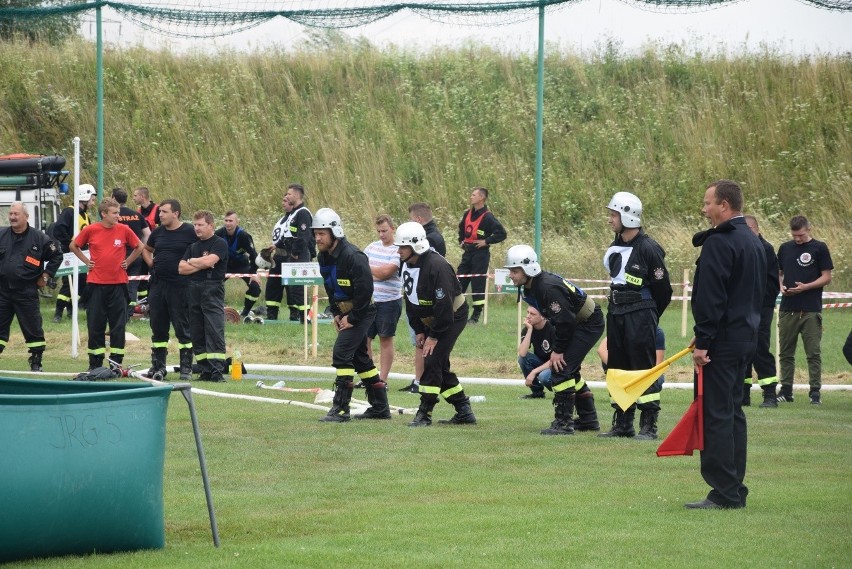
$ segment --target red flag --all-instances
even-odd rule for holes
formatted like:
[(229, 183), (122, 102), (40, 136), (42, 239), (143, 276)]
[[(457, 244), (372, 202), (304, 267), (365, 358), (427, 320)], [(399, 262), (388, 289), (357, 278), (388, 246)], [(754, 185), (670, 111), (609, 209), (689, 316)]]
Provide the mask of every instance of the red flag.
[(704, 446), (703, 413), (703, 366), (698, 368), (697, 383), (697, 397), (671, 432), (660, 445), (656, 452), (657, 456), (693, 455), (694, 450), (703, 450)]

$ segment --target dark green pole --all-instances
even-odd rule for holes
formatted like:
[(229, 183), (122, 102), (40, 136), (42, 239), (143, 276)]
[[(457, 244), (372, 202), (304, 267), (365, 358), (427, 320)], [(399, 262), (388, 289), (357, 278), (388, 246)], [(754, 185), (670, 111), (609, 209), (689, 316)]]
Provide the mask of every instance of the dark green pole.
[(103, 100), (104, 93), (103, 74), (103, 49), (102, 26), (102, 9), (100, 5), (96, 8), (96, 31), (97, 35), (96, 42), (97, 49), (96, 64), (97, 69), (96, 73), (97, 95), (96, 107), (97, 116), (96, 120), (97, 126), (97, 196), (99, 202), (103, 197), (103, 185), (104, 181), (103, 172), (104, 125)]
[(535, 177), (535, 241), (534, 248), (539, 257), (541, 253), (542, 182), (543, 144), (544, 68), (544, 29), (545, 15), (544, 4), (540, 4), (539, 13), (538, 58), (537, 99), (536, 130), (536, 154)]

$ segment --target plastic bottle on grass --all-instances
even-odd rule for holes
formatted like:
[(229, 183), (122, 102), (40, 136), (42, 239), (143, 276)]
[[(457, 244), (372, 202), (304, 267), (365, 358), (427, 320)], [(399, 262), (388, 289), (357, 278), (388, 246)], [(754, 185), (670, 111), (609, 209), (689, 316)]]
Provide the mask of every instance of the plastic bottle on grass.
[(469, 401), (472, 403), (482, 403), (486, 401), (486, 397), (481, 395), (476, 395), (478, 396), (469, 396)]
[(242, 363), (241, 352), (237, 349), (233, 354), (231, 364), (231, 380), (238, 381), (242, 380)]

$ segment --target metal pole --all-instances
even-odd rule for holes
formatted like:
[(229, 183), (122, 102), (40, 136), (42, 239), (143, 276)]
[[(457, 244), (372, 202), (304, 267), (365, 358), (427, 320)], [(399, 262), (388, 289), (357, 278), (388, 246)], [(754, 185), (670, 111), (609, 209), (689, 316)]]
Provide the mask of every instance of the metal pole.
[(543, 151), (543, 117), (544, 95), (544, 33), (545, 11), (544, 5), (542, 2), (539, 7), (538, 61), (537, 92), (536, 137), (535, 191), (535, 251), (540, 257), (541, 251), (541, 220), (542, 198), (542, 173)]
[(177, 383), (173, 385), (175, 390), (179, 390), (188, 404), (197, 449), (204, 488), (214, 545), (218, 548), (220, 544), (217, 524), (215, 514), (204, 452), (195, 408), (191, 392), (191, 385), (187, 383)]
[(97, 52), (96, 63), (97, 102), (96, 100), (97, 115), (96, 121), (97, 125), (97, 197), (100, 202), (103, 197), (103, 158), (104, 136), (104, 114), (103, 110), (104, 98), (103, 71), (103, 49), (102, 26), (102, 9), (99, 4), (96, 10), (96, 48)]

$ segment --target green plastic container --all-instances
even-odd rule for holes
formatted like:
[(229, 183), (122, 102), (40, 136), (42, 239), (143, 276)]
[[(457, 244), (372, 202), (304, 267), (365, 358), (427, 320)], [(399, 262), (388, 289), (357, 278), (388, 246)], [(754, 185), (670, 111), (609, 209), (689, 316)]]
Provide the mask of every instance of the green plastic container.
[(0, 378), (0, 562), (36, 557), (162, 548), (165, 544), (163, 490), (166, 415), (171, 386), (156, 387), (146, 383), (74, 382)]

